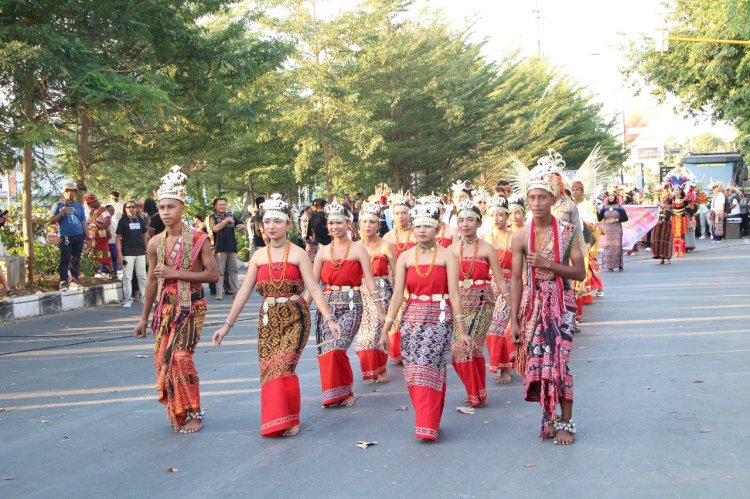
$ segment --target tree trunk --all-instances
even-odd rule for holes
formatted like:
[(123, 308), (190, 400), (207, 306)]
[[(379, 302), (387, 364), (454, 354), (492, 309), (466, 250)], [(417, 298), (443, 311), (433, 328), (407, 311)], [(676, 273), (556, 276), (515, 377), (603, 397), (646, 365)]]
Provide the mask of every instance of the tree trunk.
[(326, 194), (328, 202), (333, 201), (333, 187), (331, 173), (329, 170), (330, 166), (331, 152), (331, 148), (328, 141), (325, 137), (323, 140), (323, 157), (324, 161), (325, 183)]
[(86, 110), (82, 110), (79, 117), (78, 136), (78, 175), (77, 184), (79, 188), (77, 195), (78, 202), (83, 203), (85, 192), (80, 188), (86, 186), (85, 182), (90, 164), (89, 152), (90, 152), (89, 138), (90, 130), (90, 116)]
[(30, 286), (33, 282), (35, 262), (34, 255), (34, 243), (32, 219), (32, 183), (33, 155), (33, 144), (26, 143), (23, 149), (23, 164), (22, 168), (23, 180), (22, 211), (22, 225), (24, 252), (26, 257), (26, 284)]

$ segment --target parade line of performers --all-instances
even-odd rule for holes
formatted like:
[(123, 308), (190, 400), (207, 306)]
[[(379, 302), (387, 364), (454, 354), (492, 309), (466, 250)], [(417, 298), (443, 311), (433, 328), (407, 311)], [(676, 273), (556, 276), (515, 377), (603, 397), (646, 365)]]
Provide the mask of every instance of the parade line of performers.
[[(542, 404), (541, 436), (562, 445), (573, 444), (576, 430), (573, 420), (573, 378), (568, 366), (573, 337), (585, 302), (601, 290), (592, 225), (583, 221), (575, 201), (566, 194), (562, 173), (565, 161), (552, 150), (530, 171), (522, 172), (501, 184), (492, 196), (475, 194), (461, 181), (454, 186), (454, 206), (446, 222), (445, 207), (437, 195), (414, 200), (404, 194), (390, 196), (394, 228), (382, 238), (377, 235), (382, 220), (378, 205), (366, 201), (359, 212), (360, 242), (350, 239), (352, 215), (342, 204), (330, 203), (324, 209), (332, 242), (319, 247), (312, 265), (306, 252), (286, 238), (293, 222), (289, 206), (276, 195), (262, 205), (262, 220), (268, 244), (254, 253), (249, 262), (247, 274), (223, 326), (212, 335), (215, 346), (223, 343), (255, 288), (263, 298), (258, 317), (258, 348), (261, 388), (261, 436), (294, 436), (300, 429), (300, 386), (295, 370), (314, 323), (323, 407), (354, 405), (354, 374), (347, 352), (353, 341), (360, 361), (362, 379), (388, 382), (387, 360), (403, 364), (403, 373), (415, 415), (415, 437), (431, 442), (438, 438), (446, 394), (449, 361), (466, 389), (465, 401), (474, 408), (487, 406), (487, 370), (501, 383), (510, 382), (513, 368), (523, 379), (525, 400)], [(207, 309), (202, 284), (216, 281), (219, 275), (205, 233), (183, 225), (186, 176), (174, 166), (158, 190), (159, 213), (167, 229), (148, 243), (149, 270), (142, 316), (134, 331), (136, 337), (145, 337), (151, 307), (156, 303), (151, 329), (156, 338), (154, 358), (158, 392), (174, 430), (181, 433), (199, 432), (203, 423), (198, 374), (193, 359)], [(591, 175), (571, 185), (575, 198), (593, 190)], [(581, 171), (595, 174), (596, 149)], [(309, 305), (314, 300), (318, 310), (312, 319)], [(489, 352), (489, 365), (485, 362), (484, 345)]]

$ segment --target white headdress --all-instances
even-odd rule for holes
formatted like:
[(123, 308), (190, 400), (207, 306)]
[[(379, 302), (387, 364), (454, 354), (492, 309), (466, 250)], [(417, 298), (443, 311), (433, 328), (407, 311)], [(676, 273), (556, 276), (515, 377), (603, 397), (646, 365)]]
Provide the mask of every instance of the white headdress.
[(508, 213), (508, 198), (501, 196), (494, 196), (489, 199), (487, 206), (487, 213), (490, 214), (497, 211), (497, 212)]
[(367, 201), (363, 203), (360, 210), (359, 215), (359, 220), (369, 220), (380, 221), (380, 207), (376, 203)]
[(187, 176), (183, 173), (178, 165), (173, 165), (168, 173), (161, 178), (161, 184), (157, 192), (158, 200), (167, 199), (175, 199), (184, 203), (187, 197), (187, 193), (185, 183)]
[(425, 204), (419, 204), (410, 210), (410, 216), (411, 222), (413, 227), (424, 226), (428, 226), (437, 228), (439, 224), (439, 211), (437, 207)]
[(391, 211), (396, 211), (398, 207), (405, 207), (407, 210), (411, 208), (410, 200), (411, 196), (408, 191), (405, 194), (402, 189), (397, 193), (392, 195), (389, 200), (391, 207)]
[(283, 201), (281, 193), (271, 194), (270, 199), (261, 204), (260, 207), (263, 211), (263, 220), (270, 219), (280, 219), (290, 222), (290, 209), (288, 204)]
[(479, 220), (482, 218), (480, 209), (472, 200), (467, 199), (459, 203), (457, 217), (460, 218), (475, 218)]
[(326, 218), (328, 222), (338, 222), (351, 221), (351, 214), (348, 209), (344, 206), (335, 202), (331, 202), (325, 206), (325, 210)]
[(526, 202), (524, 197), (515, 194), (507, 198), (508, 206), (508, 211), (515, 210), (521, 211), (525, 213), (527, 210)]
[(441, 209), (444, 207), (441, 198), (433, 193), (431, 195), (425, 196), (418, 199), (418, 204), (433, 206), (439, 209)]
[(487, 202), (490, 196), (489, 192), (484, 189), (483, 187), (478, 187), (473, 193), (472, 198), (474, 201), (478, 203), (482, 201)]
[(455, 182), (455, 183), (451, 185), (451, 189), (453, 193), (454, 200), (458, 198), (461, 193), (465, 193), (466, 195), (470, 195), (471, 189), (471, 183), (468, 181), (460, 181), (460, 180)]

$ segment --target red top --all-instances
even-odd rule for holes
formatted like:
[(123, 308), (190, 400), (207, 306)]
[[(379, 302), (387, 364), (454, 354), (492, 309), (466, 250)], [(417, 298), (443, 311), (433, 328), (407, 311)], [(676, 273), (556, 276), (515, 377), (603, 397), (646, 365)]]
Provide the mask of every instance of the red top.
[[(416, 246), (416, 242), (409, 242), (405, 243), (393, 243), (396, 248), (397, 257), (407, 250)], [(398, 248), (402, 248), (401, 252)]]
[(466, 276), (466, 278), (474, 280), (491, 280), (489, 263), (485, 258), (479, 257), (475, 259), (473, 271), (471, 275), (466, 275), (471, 268), (471, 257), (464, 257), (461, 263), (462, 271), (464, 272), (459, 271), (458, 279), (461, 280)]
[(500, 263), (501, 268), (504, 270), (504, 273), (509, 273), (512, 268), (512, 251), (503, 249), (496, 249), (497, 253)]
[(453, 240), (449, 238), (443, 237), (436, 237), (435, 240), (439, 245), (445, 248), (448, 248), (453, 242)]
[[(286, 268), (286, 272), (284, 273), (285, 279), (294, 280), (301, 280), (302, 278), (299, 269), (296, 265), (287, 262)], [(269, 267), (267, 264), (259, 265), (256, 281), (259, 282), (269, 280)], [(280, 279), (282, 275), (282, 269), (273, 269), (273, 277), (276, 279)], [(281, 266), (281, 262), (273, 262), (273, 265), (278, 267)]]
[(363, 275), (362, 269), (358, 260), (345, 260), (339, 269), (334, 269), (330, 260), (323, 262), (321, 274), (321, 280), (325, 285), (344, 286), (358, 286), (362, 283)]
[(374, 277), (378, 277), (387, 276), (389, 272), (389, 263), (387, 257), (384, 255), (377, 255), (372, 258), (372, 272)]
[[(410, 267), (407, 269), (406, 282), (406, 289), (410, 295), (423, 295), (444, 294), (448, 294), (447, 272), (444, 266), (435, 265), (429, 277), (423, 278), (417, 275), (415, 267)], [(429, 268), (429, 264), (420, 265), (420, 272), (426, 272)]]

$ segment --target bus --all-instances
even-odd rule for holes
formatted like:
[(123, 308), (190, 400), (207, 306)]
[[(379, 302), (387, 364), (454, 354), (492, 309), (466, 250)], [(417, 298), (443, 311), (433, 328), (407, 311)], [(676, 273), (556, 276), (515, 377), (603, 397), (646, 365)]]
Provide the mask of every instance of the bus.
[(690, 171), (695, 177), (698, 182), (702, 183), (704, 190), (710, 193), (710, 185), (718, 181), (723, 182), (725, 186), (745, 186), (748, 179), (748, 171), (742, 154), (738, 152), (726, 153), (722, 152), (714, 153), (689, 153), (682, 158), (681, 165)]

